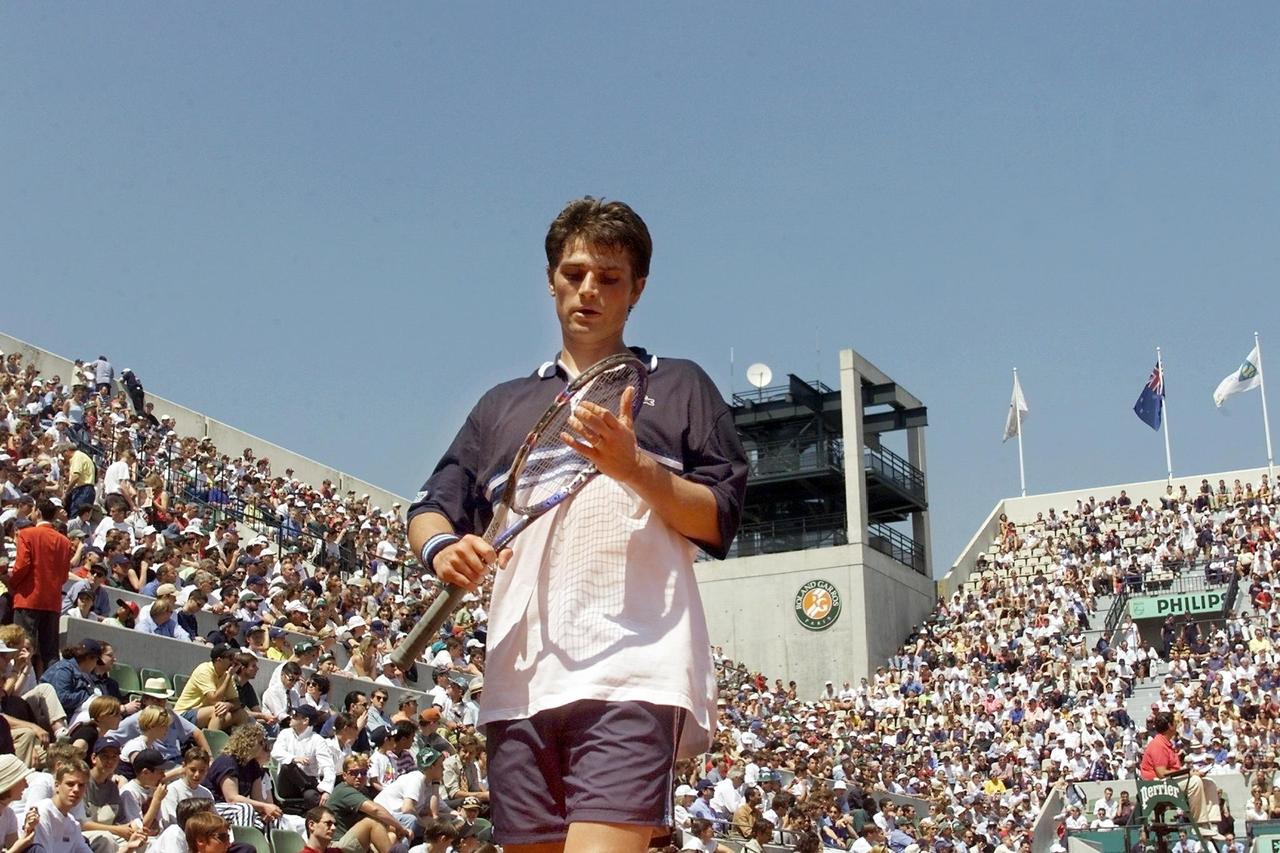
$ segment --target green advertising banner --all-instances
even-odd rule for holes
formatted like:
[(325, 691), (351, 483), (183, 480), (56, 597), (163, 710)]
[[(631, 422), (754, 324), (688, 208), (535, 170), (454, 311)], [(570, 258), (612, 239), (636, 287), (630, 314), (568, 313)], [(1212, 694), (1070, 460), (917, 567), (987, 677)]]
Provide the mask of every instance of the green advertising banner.
[(1204, 613), (1216, 613), (1222, 611), (1225, 600), (1225, 591), (1202, 591), (1135, 598), (1129, 601), (1129, 612), (1134, 619), (1153, 618), (1163, 618), (1170, 615), (1180, 615)]

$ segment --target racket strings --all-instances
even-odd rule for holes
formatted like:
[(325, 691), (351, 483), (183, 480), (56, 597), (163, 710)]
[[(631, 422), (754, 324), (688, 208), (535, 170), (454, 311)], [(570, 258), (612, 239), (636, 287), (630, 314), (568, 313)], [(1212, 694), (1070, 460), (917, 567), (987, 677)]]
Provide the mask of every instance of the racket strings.
[[(576, 408), (584, 402), (590, 402), (617, 414), (625, 388), (632, 387), (640, 394), (644, 378), (634, 365), (625, 363), (586, 380), (580, 387), (567, 389), (564, 402), (538, 432), (506, 502), (518, 512), (526, 513), (548, 502), (555, 501), (574, 489), (596, 469), (589, 460), (564, 443), (561, 433), (576, 435), (568, 423)], [(589, 436), (579, 436), (589, 443)]]

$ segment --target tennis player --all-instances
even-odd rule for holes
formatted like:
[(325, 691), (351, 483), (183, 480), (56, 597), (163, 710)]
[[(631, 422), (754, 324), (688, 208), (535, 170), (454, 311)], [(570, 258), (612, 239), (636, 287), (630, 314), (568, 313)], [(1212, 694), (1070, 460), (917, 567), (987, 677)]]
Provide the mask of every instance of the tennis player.
[(645, 851), (652, 833), (670, 825), (673, 760), (707, 750), (715, 722), (715, 682), (704, 615), (692, 567), (697, 548), (722, 559), (737, 530), (748, 470), (731, 414), (709, 377), (694, 363), (631, 349), (650, 370), (648, 389), (637, 419), (625, 397), (617, 413), (585, 403), (577, 408), (565, 441), (596, 464), (602, 473), (571, 499), (536, 520), (500, 555), (480, 537), (502, 492), (503, 480), (526, 433), (571, 378), (603, 357), (627, 351), (623, 328), (645, 289), (653, 246), (646, 224), (628, 205), (588, 197), (570, 203), (552, 223), (546, 237), (547, 286), (561, 329), (562, 347), (557, 356), (521, 378), (498, 385), (481, 398), (410, 508), (410, 541), (425, 565), (446, 582), (475, 589), (497, 563), (487, 641), (486, 683), (478, 719), (486, 734), (496, 840), (513, 853)]

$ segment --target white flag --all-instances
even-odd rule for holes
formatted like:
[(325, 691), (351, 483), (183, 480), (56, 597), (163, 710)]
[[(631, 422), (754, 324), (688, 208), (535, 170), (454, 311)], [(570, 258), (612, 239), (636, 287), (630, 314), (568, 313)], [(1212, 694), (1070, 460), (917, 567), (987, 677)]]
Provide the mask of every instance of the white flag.
[(1029, 409), (1018, 379), (1015, 372), (1012, 396), (1003, 437), (1003, 442), (1020, 434), (1020, 422), (1026, 419)]
[(1221, 408), (1227, 397), (1259, 387), (1261, 379), (1258, 369), (1259, 357), (1258, 348), (1257, 344), (1237, 370), (1223, 379), (1214, 392), (1213, 399), (1216, 406)]

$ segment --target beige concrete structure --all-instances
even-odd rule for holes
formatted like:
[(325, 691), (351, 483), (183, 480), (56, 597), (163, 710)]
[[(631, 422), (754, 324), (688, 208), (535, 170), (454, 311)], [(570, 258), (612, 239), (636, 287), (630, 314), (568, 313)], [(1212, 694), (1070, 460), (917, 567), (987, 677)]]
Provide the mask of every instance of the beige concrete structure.
[[(727, 656), (769, 676), (795, 680), (802, 696), (816, 696), (826, 679), (855, 683), (895, 654), (904, 639), (932, 610), (936, 598), (931, 569), (927, 512), (915, 513), (910, 523), (911, 538), (923, 546), (924, 560), (921, 572), (872, 547), (868, 529), (868, 492), (863, 447), (879, 447), (875, 415), (867, 415), (865, 401), (874, 406), (889, 402), (888, 394), (901, 409), (922, 409), (922, 403), (854, 350), (840, 352), (840, 386), (847, 514), (847, 544), (781, 553), (763, 554), (718, 562), (698, 562), (695, 567), (713, 644), (722, 646)], [(811, 580), (827, 581), (838, 593), (841, 613), (829, 627), (817, 631), (806, 628), (796, 614), (796, 599), (801, 587)], [(922, 422), (907, 428), (908, 461), (922, 473), (926, 472), (924, 427)]]

